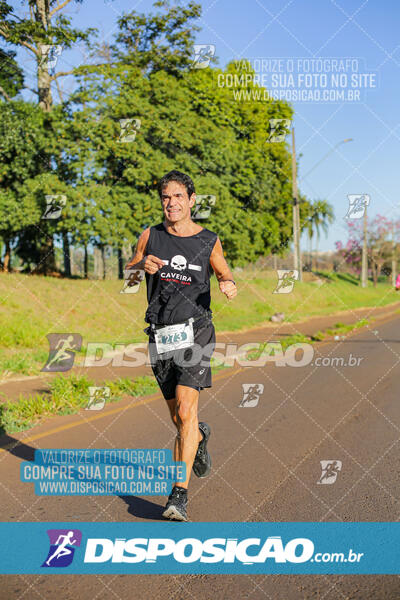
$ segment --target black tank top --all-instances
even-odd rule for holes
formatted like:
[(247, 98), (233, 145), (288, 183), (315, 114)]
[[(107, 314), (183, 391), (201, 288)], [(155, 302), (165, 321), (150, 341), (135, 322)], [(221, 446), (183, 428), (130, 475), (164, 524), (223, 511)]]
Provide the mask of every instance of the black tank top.
[(210, 277), (213, 271), (210, 262), (210, 256), (218, 236), (213, 232), (205, 228), (195, 235), (182, 237), (168, 233), (162, 223), (151, 228), (146, 250), (146, 255), (151, 254), (165, 261), (166, 265), (153, 275), (146, 273), (148, 307), (145, 317), (145, 322), (168, 325), (182, 322), (192, 317), (196, 319), (203, 316), (211, 317), (212, 312), (210, 308)]

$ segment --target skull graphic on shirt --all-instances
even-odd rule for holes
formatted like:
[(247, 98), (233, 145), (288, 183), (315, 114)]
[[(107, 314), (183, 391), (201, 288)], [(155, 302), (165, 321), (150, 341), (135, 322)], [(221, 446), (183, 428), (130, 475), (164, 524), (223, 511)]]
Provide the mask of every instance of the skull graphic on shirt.
[(178, 271), (182, 271), (186, 269), (187, 267), (187, 262), (185, 257), (181, 255), (176, 255), (171, 259), (171, 263), (170, 263), (172, 268)]

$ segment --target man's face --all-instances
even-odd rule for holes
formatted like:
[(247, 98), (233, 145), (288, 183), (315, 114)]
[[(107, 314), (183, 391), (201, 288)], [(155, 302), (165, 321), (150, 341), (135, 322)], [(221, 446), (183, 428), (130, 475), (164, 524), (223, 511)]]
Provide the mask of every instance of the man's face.
[(169, 222), (176, 222), (190, 218), (190, 208), (194, 205), (196, 197), (194, 193), (189, 199), (186, 188), (183, 184), (173, 181), (171, 181), (164, 187), (161, 195), (161, 199), (164, 215)]

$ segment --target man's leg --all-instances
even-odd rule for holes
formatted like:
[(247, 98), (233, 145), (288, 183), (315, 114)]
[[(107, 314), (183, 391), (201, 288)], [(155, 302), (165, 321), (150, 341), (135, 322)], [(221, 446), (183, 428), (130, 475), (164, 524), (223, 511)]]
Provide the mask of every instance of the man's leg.
[(199, 430), (198, 417), (198, 405), (199, 393), (196, 389), (186, 386), (176, 385), (176, 398), (166, 401), (170, 412), (171, 418), (177, 429), (177, 435), (175, 440), (174, 453), (174, 461), (184, 461), (186, 464), (186, 472), (187, 476), (185, 482), (176, 482), (176, 485), (187, 489), (195, 456), (197, 452), (199, 443), (204, 438)]
[(167, 401), (172, 420), (177, 428), (177, 435), (175, 440), (174, 453), (174, 461), (184, 461), (186, 465), (186, 481), (175, 482), (171, 493), (168, 499), (163, 515), (166, 518), (183, 521), (187, 521), (187, 490), (194, 460), (199, 447), (199, 443), (202, 435), (199, 429), (197, 412), (198, 406), (199, 391), (188, 386), (180, 385), (176, 385), (175, 390), (175, 398)]

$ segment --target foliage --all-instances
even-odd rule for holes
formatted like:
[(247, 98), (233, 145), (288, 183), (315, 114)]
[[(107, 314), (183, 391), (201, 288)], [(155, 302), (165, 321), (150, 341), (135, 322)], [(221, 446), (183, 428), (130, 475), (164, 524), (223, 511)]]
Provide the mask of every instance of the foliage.
[[(372, 219), (367, 219), (367, 255), (368, 265), (371, 270), (374, 284), (376, 286), (378, 279), (384, 266), (397, 256), (400, 243), (400, 221), (392, 221), (379, 214)], [(363, 219), (347, 221), (348, 231), (348, 239), (345, 245), (340, 241), (336, 241), (336, 248), (343, 259), (358, 275), (361, 271), (363, 239)]]
[(13, 50), (6, 51), (0, 48), (0, 91), (4, 98), (9, 99), (15, 97), (24, 85), (24, 79), (22, 69), (15, 60), (16, 52), (12, 51)]
[[(270, 253), (281, 253), (290, 245), (292, 231), (291, 161), (286, 142), (268, 143), (269, 122), (271, 118), (291, 119), (293, 110), (285, 101), (235, 100), (230, 89), (219, 83), (225, 75), (246, 75), (242, 88), (258, 90), (245, 61), (232, 62), (224, 69), (213, 66), (203, 69), (193, 68), (192, 48), (201, 7), (191, 0), (182, 6), (171, 6), (164, 0), (154, 2), (155, 14), (142, 14), (132, 11), (118, 19), (119, 29), (112, 44), (100, 44), (94, 39), (95, 29), (82, 31), (72, 27), (70, 18), (61, 13), (65, 3), (31, 1), (30, 12), (18, 17), (8, 2), (0, 1), (0, 12), (3, 17), (0, 34), (9, 43), (33, 53), (37, 60), (39, 112), (33, 105), (19, 101), (1, 102), (3, 140), (0, 149), (2, 176), (0, 183), (0, 236), (6, 244), (7, 256), (13, 250), (22, 261), (26, 271), (54, 273), (54, 241), (62, 242), (67, 265), (70, 244), (103, 248), (107, 245), (119, 250), (135, 243), (143, 228), (161, 220), (161, 209), (156, 187), (158, 179), (168, 170), (178, 169), (189, 173), (195, 181), (197, 194), (216, 195), (216, 204), (209, 219), (200, 224), (219, 232), (227, 258), (232, 266), (244, 265)], [(71, 97), (55, 106), (50, 87), (66, 72), (50, 73), (47, 62), (41, 59), (44, 44), (58, 44), (70, 49), (78, 42), (87, 43), (92, 63), (72, 69), (77, 86)], [(42, 220), (46, 196), (64, 194), (68, 201), (58, 220)], [(121, 119), (138, 120), (135, 140), (121, 143)], [(302, 197), (302, 215), (311, 214), (309, 203)], [(327, 215), (315, 226), (324, 228)]]

